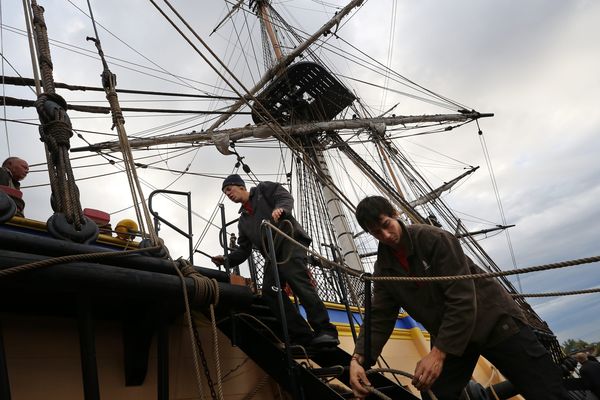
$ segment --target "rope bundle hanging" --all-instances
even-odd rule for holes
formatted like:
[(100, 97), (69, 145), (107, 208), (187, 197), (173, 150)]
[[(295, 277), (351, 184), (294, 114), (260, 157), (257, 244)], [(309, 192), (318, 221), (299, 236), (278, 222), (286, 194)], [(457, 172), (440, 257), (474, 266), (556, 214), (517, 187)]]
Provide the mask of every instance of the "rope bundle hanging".
[(40, 94), (35, 104), (41, 123), (39, 130), (41, 141), (45, 144), (50, 184), (52, 192), (51, 202), (54, 213), (47, 222), (48, 230), (54, 237), (87, 244), (98, 236), (98, 227), (93, 221), (83, 215), (78, 192), (68, 154), (70, 146), (70, 139), (73, 134), (71, 123), (66, 111), (67, 107), (66, 101), (56, 93), (53, 77), (53, 69), (46, 26), (43, 13), (44, 9), (33, 0), (32, 5), (34, 26), (44, 93)]
[(193, 279), (195, 288), (192, 302), (193, 304), (212, 305), (218, 305), (220, 296), (219, 287), (215, 278), (211, 279), (204, 276), (197, 272), (193, 266), (186, 260), (182, 259), (178, 259), (177, 262), (180, 270), (184, 277), (188, 277)]
[[(110, 106), (113, 125), (112, 128), (117, 130), (120, 146), (124, 162), (125, 171), (127, 176), (134, 207), (141, 233), (144, 238), (149, 238), (150, 246), (162, 245), (153, 226), (153, 221), (144, 197), (142, 188), (138, 178), (135, 162), (124, 125), (125, 121), (116, 90), (116, 75), (111, 72), (105, 58), (99, 38), (91, 6), (88, 0), (89, 10), (95, 34), (95, 37), (87, 37), (86, 39), (94, 42), (103, 65), (102, 78), (102, 85), (104, 89)], [(149, 240), (145, 239), (142, 242)]]

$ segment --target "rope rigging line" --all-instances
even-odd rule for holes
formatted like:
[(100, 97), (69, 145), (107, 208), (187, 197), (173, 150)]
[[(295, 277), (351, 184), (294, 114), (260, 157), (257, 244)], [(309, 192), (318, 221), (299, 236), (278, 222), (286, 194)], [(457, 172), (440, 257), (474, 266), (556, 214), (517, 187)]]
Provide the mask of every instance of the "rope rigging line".
[[(392, 63), (392, 58), (394, 45), (396, 21), (397, 9), (397, 0), (392, 0), (392, 11), (390, 14), (390, 28), (388, 42), (388, 52), (386, 62), (386, 67), (384, 77), (384, 81), (383, 86), (387, 88), (389, 80), (389, 73), (390, 67)], [(380, 109), (382, 109), (386, 106), (387, 94), (387, 89), (382, 94)]]
[[(502, 223), (506, 225), (507, 223), (503, 205), (500, 196), (498, 186), (486, 141), (484, 134), (479, 125), (479, 121), (476, 121), (478, 130), (478, 134), (484, 155), (486, 163), (487, 164), (494, 193), (497, 203)], [(509, 231), (505, 229), (505, 234), (511, 257), (513, 268), (516, 268), (516, 260)], [(522, 291), (520, 278), (517, 274), (517, 281), (520, 291)]]
[[(125, 172), (124, 166), (122, 170), (117, 164), (117, 162), (125, 162), (121, 159), (119, 159), (111, 155), (106, 155), (117, 159), (117, 161), (111, 160), (107, 160), (109, 164), (119, 169), (116, 171), (79, 178), (78, 181), (81, 181), (93, 179), (114, 175)], [(186, 148), (178, 150), (183, 152), (178, 155), (171, 156), (171, 158), (179, 157), (197, 149), (194, 148)], [(157, 168), (148, 166), (152, 165), (163, 161), (161, 160), (148, 164), (135, 163), (136, 167), (143, 168)], [(45, 184), (27, 185), (21, 186), (23, 189), (48, 186), (50, 183), (43, 183)], [(141, 182), (154, 190), (157, 188), (142, 179)], [(88, 165), (86, 166), (77, 166), (72, 168), (75, 169), (89, 167), (94, 165)], [(94, 154), (89, 156), (79, 157), (81, 158), (94, 156), (98, 156), (98, 154)], [(45, 170), (30, 171), (33, 172), (37, 172), (48, 171), (44, 169)], [(152, 157), (156, 157), (156, 155), (151, 156), (147, 156), (140, 159)], [(130, 206), (118, 212), (134, 207)], [(172, 172), (180, 173), (180, 171), (174, 171)], [(180, 203), (178, 203), (179, 206), (184, 206)], [(104, 156), (105, 154), (102, 153), (99, 155)]]
[[(201, 92), (208, 94), (208, 93), (192, 86), (192, 85), (186, 82), (186, 80), (205, 85), (209, 86), (211, 85), (206, 84), (176, 75), (170, 72), (158, 64), (147, 57), (124, 41), (100, 23), (96, 21), (96, 23), (108, 33), (120, 42), (140, 56), (158, 68), (163, 72), (179, 80), (183, 85)], [(70, 4), (78, 10), (88, 18), (92, 18), (91, 12), (89, 16), (86, 12), (79, 7), (70, 0), (67, 0)]]
[[(293, 152), (302, 154), (307, 156), (302, 147), (291, 135), (287, 134), (258, 100), (253, 96), (265, 79), (264, 76), (260, 84), (249, 90), (245, 88), (243, 84), (202, 39), (197, 33), (175, 9), (168, 0), (163, 0), (169, 7), (192, 33), (218, 62), (233, 78), (248, 95), (243, 97), (228, 80), (223, 75), (175, 24), (153, 0), (149, 0), (157, 9), (171, 24), (214, 71), (240, 96), (242, 102), (254, 110), (256, 105), (264, 111), (266, 117), (259, 113), (260, 117), (278, 139), (285, 142)], [(345, 205), (351, 209), (353, 208), (352, 204), (345, 194), (323, 175), (317, 163), (313, 160), (304, 157), (305, 162), (310, 164), (321, 181), (340, 197), (340, 199)], [(222, 116), (209, 128), (209, 132), (213, 130), (227, 119)], [(231, 107), (229, 111), (237, 110), (239, 101)], [(250, 104), (250, 99), (253, 100), (254, 104)]]
[[(407, 276), (403, 277), (393, 276), (367, 276), (363, 273), (358, 272), (344, 265), (329, 260), (305, 246), (268, 221), (264, 220), (260, 226), (268, 226), (285, 239), (302, 248), (320, 260), (324, 262), (324, 267), (329, 268), (339, 268), (347, 273), (364, 281), (391, 281), (414, 282), (429, 282), (452, 281), (480, 279), (494, 278), (526, 273), (542, 271), (592, 263), (600, 261), (600, 256), (596, 256), (548, 264), (541, 265), (506, 271), (500, 271), (461, 275), (447, 276), (439, 276), (419, 277)], [(582, 291), (586, 293), (594, 291), (598, 289), (591, 289)]]
[[(250, 115), (251, 113), (247, 111), (222, 111), (224, 107), (219, 109), (211, 110), (179, 109), (152, 108), (132, 107), (122, 107), (121, 112), (135, 112), (171, 114), (188, 114), (211, 115), (222, 115), (226, 114), (239, 115)], [(93, 105), (86, 105), (67, 103), (67, 109), (83, 113), (98, 114), (109, 114), (112, 110), (108, 107)], [(2, 99), (6, 106), (31, 107), (35, 107), (35, 101), (4, 96), (3, 95)], [(135, 100), (131, 100), (134, 102), (139, 102)]]
[[(238, 100), (238, 97), (228, 96), (221, 96), (209, 94), (202, 94), (182, 93), (172, 92), (152, 91), (128, 89), (116, 89), (117, 93), (135, 94), (157, 96), (176, 97), (180, 97), (200, 99), (227, 100)], [(73, 85), (59, 82), (55, 82), (55, 87), (72, 91), (100, 92), (100, 91), (104, 92), (104, 88), (91, 86), (79, 85)], [(25, 78), (21, 76), (17, 77), (7, 76), (2, 72), (3, 79), (6, 84), (17, 86), (30, 86), (35, 85), (35, 79)]]
[(556, 297), (574, 295), (586, 294), (595, 293), (600, 293), (600, 288), (591, 288), (589, 289), (578, 290), (570, 291), (555, 292), (537, 293), (511, 293), (511, 297)]
[[(216, 328), (216, 321), (214, 313), (214, 306), (218, 305), (220, 296), (219, 287), (216, 279), (210, 279), (198, 273), (188, 260), (181, 258), (172, 261), (173, 266), (182, 284), (182, 288), (185, 311), (184, 313), (188, 327), (188, 332), (193, 348), (193, 359), (199, 393), (201, 400), (204, 400), (204, 395), (200, 370), (200, 362), (197, 358), (200, 356), (213, 400), (223, 400), (222, 385)], [(217, 365), (217, 389), (219, 396), (215, 393), (208, 365), (202, 347), (197, 328), (192, 317), (190, 302), (185, 281), (185, 277), (191, 278), (194, 283), (194, 294), (193, 299), (195, 304), (209, 304), (213, 329), (213, 344), (215, 347), (215, 353)]]
[[(462, 109), (471, 109), (471, 108), (450, 99), (446, 97), (436, 93), (418, 84), (407, 78), (393, 70), (389, 70), (391, 73), (399, 78), (404, 80), (417, 88), (423, 93), (428, 93), (437, 98), (455, 106)], [(355, 50), (383, 68), (384, 70), (388, 68), (380, 62), (369, 55), (355, 46), (338, 35), (335, 35), (338, 39), (345, 43)]]
[[(56, 94), (53, 77), (53, 67), (44, 15), (44, 9), (32, 0), (33, 21), (44, 92), (39, 95), (36, 102), (36, 108), (42, 124), (39, 129), (40, 137), (45, 146), (47, 162), (49, 170), (49, 177), (55, 208), (55, 212), (49, 221), (49, 226), (53, 227), (56, 236), (64, 235), (70, 237), (77, 236), (77, 232), (82, 232), (78, 240), (86, 240), (97, 234), (97, 228), (92, 221), (84, 217), (79, 198), (79, 191), (76, 185), (70, 163), (68, 151), (70, 146), (69, 140), (73, 133), (69, 118), (66, 113), (67, 103), (63, 98)], [(62, 225), (61, 221), (66, 221), (67, 228)], [(94, 228), (90, 230), (83, 230), (87, 227)]]
[[(11, 155), (10, 142), (9, 135), (8, 124), (6, 120), (7, 115), (6, 111), (5, 80), (4, 76), (5, 74), (5, 58), (3, 55), (1, 64), (2, 82), (3, 111), (4, 120), (4, 124), (7, 149), (7, 152), (9, 156)], [(0, 54), (4, 55), (4, 17), (2, 3), (0, 0)]]
[[(181, 86), (189, 87), (191, 86), (174, 81), (142, 70), (148, 70), (152, 72), (164, 73), (170, 75), (174, 74), (162, 70), (153, 68), (140, 64), (114, 57), (106, 56), (106, 58), (112, 60), (112, 64), (121, 68), (155, 78), (165, 82), (172, 83)], [(64, 42), (53, 39), (49, 39), (52, 47), (59, 48), (88, 58), (99, 59), (92, 51)], [(26, 35), (23, 30), (5, 25), (6, 30), (24, 36)], [(175, 78), (180, 79), (184, 79), (196, 83), (207, 86), (214, 89), (214, 86), (188, 78), (175, 75)], [(209, 96), (210, 92), (193, 87), (190, 87)], [(131, 65), (142, 69), (138, 69), (127, 65)]]
[[(30, 54), (32, 65), (32, 69), (34, 77), (35, 86), (35, 90), (30, 86), (31, 91), (38, 96), (41, 94), (41, 89), (39, 73), (40, 73), (38, 64), (36, 63), (40, 55), (36, 56), (37, 52), (34, 42), (34, 36), (32, 32), (33, 28), (32, 27), (33, 19), (31, 13), (31, 5), (29, 4), (29, 0), (23, 0), (23, 6), (24, 16), (26, 24), (26, 33)], [(16, 73), (20, 76), (18, 72)]]
[[(400, 370), (388, 368), (375, 368), (367, 371), (366, 372), (367, 375), (377, 373), (390, 373), (396, 375), (396, 374), (404, 376), (411, 379), (414, 379), (414, 375), (411, 374), (407, 372)], [(437, 400), (437, 398), (433, 392), (431, 390), (427, 389), (426, 391), (432, 400)], [(365, 387), (369, 390), (370, 390), (369, 387)], [(387, 396), (385, 397), (380, 397), (383, 398), (388, 398)]]
[(142, 252), (149, 252), (160, 249), (158, 245), (157, 247), (153, 247), (113, 252), (103, 252), (80, 254), (57, 257), (54, 257), (26, 264), (0, 270), (0, 278), (14, 274), (63, 263), (70, 263), (84, 260), (97, 259), (121, 256)]
[[(449, 226), (461, 231), (465, 234), (463, 241), (469, 253), (477, 259), (479, 264), (486, 267), (489, 270), (500, 271), (500, 269), (479, 244), (469, 235), (465, 228), (455, 216), (446, 204), (439, 198), (431, 204), (444, 219)], [(413, 192), (424, 194), (432, 191), (433, 189), (423, 177), (416, 167), (416, 163), (410, 161), (394, 142), (388, 141), (383, 141), (384, 145), (389, 148), (390, 156), (394, 159), (397, 166), (400, 167), (404, 176), (408, 176), (407, 182), (413, 187)], [(518, 292), (508, 280), (502, 277), (501, 281), (510, 293)], [(529, 307), (525, 302), (522, 306)]]
[[(120, 106), (116, 89), (116, 75), (111, 72), (105, 59), (98, 33), (91, 5), (89, 0), (87, 0), (90, 15), (95, 35), (94, 39), (89, 37), (86, 39), (94, 42), (103, 65), (102, 82), (111, 111), (113, 123), (113, 127), (117, 128), (124, 163), (136, 214), (141, 232), (148, 235), (152, 244), (156, 246), (160, 244), (158, 236), (154, 228), (153, 221), (146, 203), (144, 199), (143, 191), (138, 177), (131, 149), (124, 126), (125, 121)], [(146, 226), (148, 230), (146, 233)]]
[[(201, 342), (195, 338), (198, 333), (194, 326), (188, 293), (183, 270), (191, 274), (189, 271), (189, 264), (186, 260), (178, 259), (177, 261), (173, 260), (173, 268), (179, 277), (180, 282), (183, 295), (183, 301), (185, 308), (184, 316), (188, 327), (188, 333), (190, 338), (190, 342), (194, 351), (192, 351), (192, 359), (194, 363), (194, 370), (196, 377), (196, 383), (198, 387), (198, 391), (200, 396), (200, 400), (204, 400), (204, 390), (202, 386), (202, 377), (200, 373), (200, 362), (198, 359), (198, 352), (201, 351)], [(210, 379), (210, 374), (207, 378), (211, 392), (213, 391), (212, 383)], [(195, 279), (194, 279), (194, 288), (203, 284)]]
[[(13, 70), (15, 73), (21, 77), (21, 75), (14, 65), (9, 61), (3, 53), (0, 55), (2, 57), (2, 61), (7, 63)], [(34, 89), (30, 86), (27, 87), (31, 90), (34, 95), (37, 95), (37, 93), (35, 89)], [(39, 86), (39, 81), (37, 83)], [(34, 54), (33, 51), (32, 54)], [(34, 55), (33, 55), (34, 57), (36, 56)], [(41, 94), (41, 89), (40, 92)]]
[(530, 267), (506, 271), (489, 272), (485, 273), (471, 274), (451, 276), (427, 277), (365, 277), (364, 280), (379, 281), (395, 281), (418, 282), (454, 281), (476, 279), (483, 279), (501, 277), (532, 272), (542, 271), (561, 268), (597, 262), (600, 261), (600, 256), (593, 256), (595, 257), (590, 257), (561, 262)]
[[(327, 40), (320, 39), (319, 46), (328, 47), (328, 50), (333, 53), (372, 71), (378, 74), (393, 80), (395, 82), (411, 88), (424, 94), (427, 94), (444, 101), (445, 103), (438, 102), (418, 96), (380, 86), (380, 88), (402, 94), (408, 97), (412, 97), (421, 101), (439, 106), (440, 107), (455, 110), (456, 108), (469, 109), (467, 107), (431, 91), (413, 82), (384, 65), (341, 38), (337, 34), (333, 34), (336, 38), (340, 39), (350, 46), (376, 63), (374, 64), (366, 61), (367, 65), (377, 66), (381, 67), (381, 71), (362, 64), (365, 60), (349, 53), (341, 53), (338, 47), (329, 44)], [(293, 34), (298, 41), (302, 40), (311, 35), (301, 30), (290, 25), (269, 5), (271, 12), (278, 16), (280, 24), (276, 24), (272, 21), (281, 30), (285, 32), (288, 30)], [(324, 65), (321, 59), (316, 56), (312, 50), (308, 49), (312, 58)], [(390, 72), (394, 75), (404, 80), (405, 82), (389, 77)], [(360, 62), (356, 61), (345, 55), (346, 54), (351, 55), (357, 58)], [(341, 75), (337, 75), (353, 80), (355, 79)], [(298, 32), (302, 32), (305, 36), (298, 35)], [(362, 81), (362, 83), (371, 84), (368, 82)], [(448, 104), (455, 106), (449, 108)], [(249, 13), (251, 11), (243, 10)]]

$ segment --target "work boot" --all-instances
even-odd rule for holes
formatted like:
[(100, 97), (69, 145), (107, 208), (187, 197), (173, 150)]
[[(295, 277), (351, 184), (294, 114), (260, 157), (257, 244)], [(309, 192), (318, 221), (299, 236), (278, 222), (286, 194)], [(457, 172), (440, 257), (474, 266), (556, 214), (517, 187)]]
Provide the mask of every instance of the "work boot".
[(325, 332), (321, 332), (314, 337), (310, 342), (310, 346), (315, 347), (336, 347), (340, 343), (337, 337)]

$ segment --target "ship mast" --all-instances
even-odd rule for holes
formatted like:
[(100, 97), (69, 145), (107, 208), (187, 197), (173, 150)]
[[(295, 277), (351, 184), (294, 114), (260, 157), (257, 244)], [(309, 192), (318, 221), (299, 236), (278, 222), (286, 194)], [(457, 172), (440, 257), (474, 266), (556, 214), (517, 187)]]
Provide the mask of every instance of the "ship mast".
[[(324, 179), (319, 179), (325, 202), (329, 219), (332, 222), (335, 233), (335, 237), (341, 258), (340, 262), (355, 270), (364, 271), (358, 250), (354, 241), (353, 234), (343, 209), (341, 200), (337, 194), (328, 185), (322, 182), (333, 182), (331, 176), (323, 151), (319, 146), (315, 147), (313, 146), (309, 154), (313, 159), (314, 163), (318, 169), (318, 173)], [(274, 30), (269, 10), (270, 6), (268, 0), (256, 0), (257, 12), (270, 40), (277, 62), (281, 62), (284, 56), (281, 50), (281, 46)], [(281, 73), (287, 73), (284, 69)]]

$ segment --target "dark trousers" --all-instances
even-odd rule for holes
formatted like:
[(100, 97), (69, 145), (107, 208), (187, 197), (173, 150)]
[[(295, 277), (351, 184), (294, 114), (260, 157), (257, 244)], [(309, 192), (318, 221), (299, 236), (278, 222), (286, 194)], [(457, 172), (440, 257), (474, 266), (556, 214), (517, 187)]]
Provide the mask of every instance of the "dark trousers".
[[(569, 396), (563, 386), (559, 369), (553, 362), (550, 355), (528, 326), (522, 326), (518, 333), (498, 344), (490, 347), (479, 348), (473, 345), (469, 345), (461, 358), (447, 354), (441, 374), (430, 389), (441, 400), (457, 400), (470, 379), (480, 354), (488, 359), (517, 389), (526, 400), (568, 400)], [(423, 399), (429, 399), (427, 393), (423, 393)]]
[[(328, 314), (324, 305), (310, 281), (306, 265), (307, 261), (307, 255), (305, 250), (286, 240), (276, 242), (276, 254), (278, 263), (283, 262), (277, 266), (280, 278), (280, 287), (288, 283), (306, 311), (309, 326), (287, 295), (283, 293), (283, 302), (287, 325), (291, 341), (297, 344), (307, 345), (313, 337), (311, 326), (315, 334), (324, 332), (337, 337), (337, 329), (330, 323)], [(263, 297), (276, 316), (280, 316), (277, 293), (274, 289), (275, 283), (272, 262), (267, 262), (263, 282)]]

